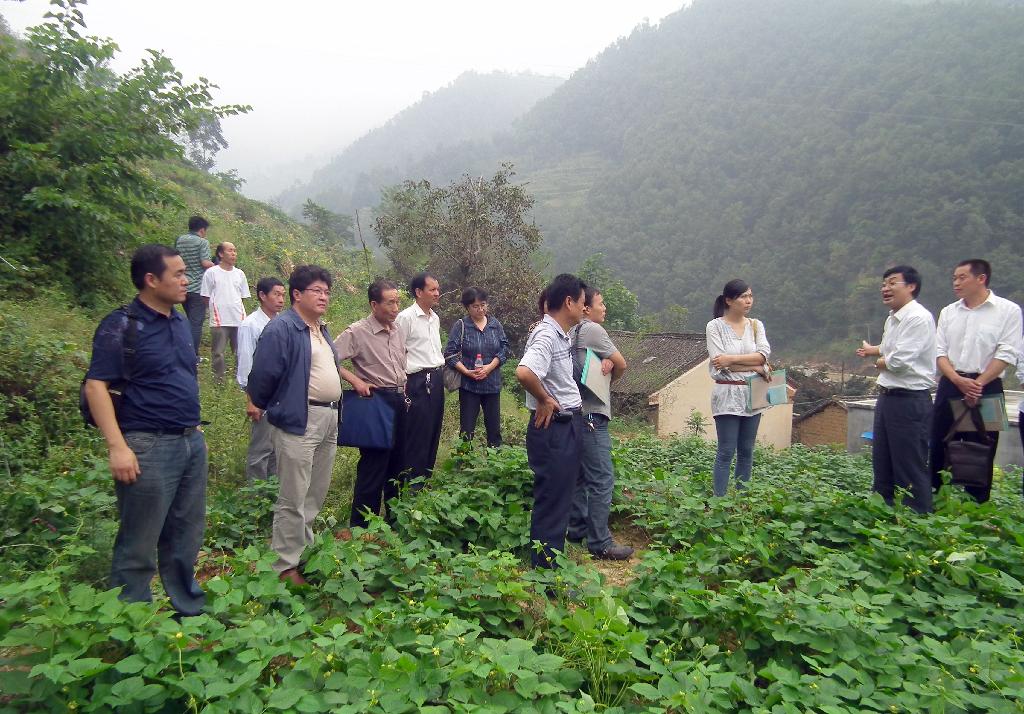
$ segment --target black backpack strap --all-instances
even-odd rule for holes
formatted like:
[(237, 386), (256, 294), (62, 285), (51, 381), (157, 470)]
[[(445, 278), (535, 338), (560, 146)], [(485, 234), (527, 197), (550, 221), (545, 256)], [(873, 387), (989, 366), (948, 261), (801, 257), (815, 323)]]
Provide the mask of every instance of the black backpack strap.
[(127, 323), (122, 337), (123, 377), (126, 382), (130, 382), (133, 374), (136, 355), (140, 316), (134, 309), (133, 305), (129, 304), (120, 308), (126, 315)]

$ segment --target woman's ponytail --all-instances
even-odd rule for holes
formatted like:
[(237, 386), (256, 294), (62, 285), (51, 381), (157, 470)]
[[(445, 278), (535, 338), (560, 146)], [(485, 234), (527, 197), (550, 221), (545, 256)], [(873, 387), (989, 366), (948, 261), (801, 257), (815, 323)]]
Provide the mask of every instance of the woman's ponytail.
[(714, 304), (713, 313), (715, 318), (719, 318), (723, 316), (727, 307), (726, 300), (724, 295), (719, 295), (715, 300)]

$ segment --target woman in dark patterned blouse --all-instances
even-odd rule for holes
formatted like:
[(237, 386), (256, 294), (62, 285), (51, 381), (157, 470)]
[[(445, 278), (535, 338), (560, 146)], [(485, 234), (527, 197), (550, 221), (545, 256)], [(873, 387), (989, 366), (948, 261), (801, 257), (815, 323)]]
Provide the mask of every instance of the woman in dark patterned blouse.
[[(480, 410), (483, 410), (488, 446), (496, 447), (501, 445), (500, 419), (500, 393), (502, 385), (501, 366), (508, 357), (508, 341), (500, 321), (487, 315), (487, 292), (480, 288), (470, 287), (463, 291), (461, 301), (468, 314), (452, 326), (444, 354), (447, 365), (457, 370), (463, 376), (459, 391), (460, 405), (460, 430), (466, 439), (472, 440)], [(479, 355), (481, 366), (476, 366)]]

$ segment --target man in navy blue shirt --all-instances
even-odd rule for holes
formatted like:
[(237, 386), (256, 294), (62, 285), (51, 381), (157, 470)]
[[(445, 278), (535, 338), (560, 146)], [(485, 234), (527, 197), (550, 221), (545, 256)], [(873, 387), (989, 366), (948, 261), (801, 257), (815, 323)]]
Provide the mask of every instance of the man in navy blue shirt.
[[(184, 262), (177, 250), (161, 245), (145, 245), (136, 250), (131, 261), (131, 278), (139, 293), (127, 312), (118, 309), (103, 319), (96, 331), (85, 388), (91, 413), (108, 446), (110, 469), (114, 478), (120, 522), (112, 554), (111, 586), (122, 588), (121, 599), (133, 601), (151, 601), (150, 583), (157, 568), (171, 604), (180, 615), (198, 615), (204, 603), (204, 593), (194, 578), (195, 562), (204, 537), (207, 452), (203, 434), (199, 431), (200, 409), (195, 354), (189, 323), (173, 306), (184, 303), (188, 287)], [(134, 330), (134, 357), (130, 358), (130, 374), (126, 374), (124, 338), (127, 330)], [(117, 412), (107, 387), (127, 379)]]

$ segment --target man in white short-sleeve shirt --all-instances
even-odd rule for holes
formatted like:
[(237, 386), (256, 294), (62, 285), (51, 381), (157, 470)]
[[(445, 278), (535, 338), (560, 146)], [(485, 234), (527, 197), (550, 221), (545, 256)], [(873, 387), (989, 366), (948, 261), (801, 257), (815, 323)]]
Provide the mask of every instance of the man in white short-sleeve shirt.
[(530, 334), (523, 356), (516, 370), (516, 377), (527, 393), (527, 406), (532, 414), (527, 427), (526, 446), (529, 465), (534, 474), (534, 503), (531, 515), (531, 541), (539, 541), (543, 549), (531, 553), (532, 565), (542, 568), (555, 568), (555, 554), (564, 550), (571, 507), (580, 468), (580, 449), (582, 433), (582, 398), (573, 376), (570, 330), (583, 318), (585, 284), (573, 275), (563, 274), (556, 277), (545, 291), (546, 314)]
[[(410, 402), (407, 417), (407, 429), (405, 449), (407, 476), (409, 480), (428, 476), (434, 468), (440, 439), (445, 400), (442, 371), (444, 360), (440, 339), (440, 319), (435, 310), (440, 300), (439, 281), (433, 276), (426, 272), (416, 275), (410, 282), (410, 291), (416, 302), (399, 313), (395, 323), (404, 338), (406, 353), (405, 369), (407, 376), (406, 395)], [(414, 490), (424, 485), (421, 480), (411, 485)]]
[(238, 329), (246, 315), (243, 299), (251, 296), (244, 271), (236, 267), (237, 251), (233, 243), (225, 242), (217, 245), (216, 252), (219, 262), (203, 274), (201, 293), (209, 309), (211, 336), (211, 361), (215, 381), (219, 384), (224, 383), (225, 369), (224, 351), (229, 342), (234, 355), (238, 355)]
[[(975, 406), (983, 395), (1003, 394), (1002, 376), (1006, 367), (1016, 364), (1022, 325), (1021, 308), (1014, 303), (998, 296), (990, 289), (991, 267), (987, 260), (971, 259), (958, 263), (953, 274), (953, 288), (958, 300), (942, 309), (938, 318), (936, 344), (938, 369), (941, 375), (935, 397), (931, 438), (931, 469), (934, 489), (938, 490), (942, 483), (939, 472), (945, 469), (945, 438), (954, 421), (950, 400), (961, 399), (969, 406)], [(965, 486), (965, 490), (979, 502), (987, 501), (991, 491), (991, 478), (999, 432), (987, 432), (993, 443), (990, 451), (988, 484), (984, 486)], [(983, 436), (971, 432), (962, 435), (965, 440), (983, 441)]]

